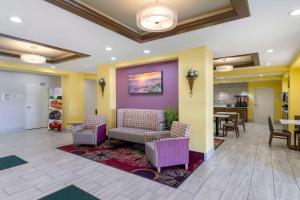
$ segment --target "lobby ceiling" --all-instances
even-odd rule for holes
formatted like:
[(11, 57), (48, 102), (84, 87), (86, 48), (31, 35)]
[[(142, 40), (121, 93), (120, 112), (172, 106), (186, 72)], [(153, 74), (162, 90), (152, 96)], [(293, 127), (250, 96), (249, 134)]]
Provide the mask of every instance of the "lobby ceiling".
[[(248, 0), (251, 16), (244, 18), (199, 29), (144, 43), (140, 43), (135, 41), (79, 16), (47, 2), (42, 0), (5, 0), (1, 3), (0, 10), (0, 33), (44, 44), (71, 50), (77, 52), (81, 52), (91, 56), (54, 65), (60, 69), (88, 72), (95, 72), (99, 64), (103, 64), (133, 59), (145, 56), (158, 55), (197, 47), (206, 46), (212, 50), (215, 58), (226, 57), (234, 55), (241, 55), (255, 53), (259, 53), (260, 63), (261, 67), (281, 66), (290, 64), (300, 50), (300, 16), (290, 16), (289, 12), (300, 7), (300, 0), (294, 0), (276, 1)], [(14, 23), (9, 20), (9, 16), (17, 16), (21, 18), (23, 22), (18, 24)], [(0, 60), (5, 60), (19, 63), (21, 60), (12, 57), (0, 56)], [(273, 53), (266, 53), (270, 49), (274, 49)], [(110, 47), (109, 51), (104, 50), (108, 47)], [(45, 68), (51, 65), (44, 64)]]
[(175, 9), (178, 14), (178, 25), (173, 29), (165, 32), (153, 33), (145, 32), (138, 28), (136, 21), (136, 13), (140, 8), (149, 3), (153, 3), (157, 0), (98, 0), (68, 0), (64, 1), (60, 0), (44, 0), (50, 3), (75, 14), (126, 37), (140, 43), (147, 42), (182, 33), (231, 21), (240, 19), (245, 17), (249, 17), (250, 13), (248, 4), (248, 0), (184, 0), (161, 0), (157, 2), (165, 4)]

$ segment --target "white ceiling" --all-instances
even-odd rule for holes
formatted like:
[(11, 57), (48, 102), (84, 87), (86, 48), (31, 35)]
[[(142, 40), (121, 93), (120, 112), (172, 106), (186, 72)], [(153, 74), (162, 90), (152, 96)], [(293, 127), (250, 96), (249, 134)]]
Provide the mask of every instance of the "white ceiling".
[[(97, 65), (112, 62), (109, 57), (113, 56), (117, 58), (117, 61), (133, 59), (144, 56), (143, 49), (151, 49), (151, 55), (156, 55), (201, 46), (208, 46), (214, 53), (214, 57), (220, 57), (258, 52), (260, 56), (261, 65), (271, 61), (272, 66), (288, 65), (300, 49), (300, 16), (296, 17), (292, 17), (287, 14), (294, 9), (300, 9), (300, 0), (249, 0), (251, 17), (218, 25), (146, 43), (140, 44), (79, 17), (60, 8), (41, 0), (2, 0), (0, 8), (0, 33), (35, 41), (91, 55), (90, 57), (67, 62), (56, 65), (58, 69), (63, 69), (87, 72), (96, 72)], [(15, 24), (9, 21), (8, 17), (14, 15), (20, 16), (24, 21), (20, 24)], [(110, 46), (114, 49), (109, 52), (104, 51), (106, 46)], [(13, 60), (18, 62), (18, 60), (10, 58), (0, 57), (0, 60)], [(266, 50), (272, 48), (276, 53), (267, 54)]]

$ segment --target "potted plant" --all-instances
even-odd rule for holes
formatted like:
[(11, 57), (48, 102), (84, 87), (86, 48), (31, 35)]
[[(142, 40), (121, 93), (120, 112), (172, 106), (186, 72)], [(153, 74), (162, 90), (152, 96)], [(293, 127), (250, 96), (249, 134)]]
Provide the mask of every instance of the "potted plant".
[(100, 85), (102, 93), (102, 96), (104, 96), (104, 90), (106, 83), (105, 79), (103, 78), (101, 78), (98, 82), (99, 86)]
[(173, 121), (177, 121), (178, 119), (178, 114), (175, 108), (171, 106), (172, 107), (167, 107), (164, 112), (165, 120), (165, 128), (166, 130), (170, 130), (172, 125)]
[(195, 70), (191, 68), (188, 72), (186, 76), (187, 80), (188, 79), (190, 90), (190, 95), (192, 98), (193, 93), (193, 89), (194, 81), (199, 75), (198, 71)]

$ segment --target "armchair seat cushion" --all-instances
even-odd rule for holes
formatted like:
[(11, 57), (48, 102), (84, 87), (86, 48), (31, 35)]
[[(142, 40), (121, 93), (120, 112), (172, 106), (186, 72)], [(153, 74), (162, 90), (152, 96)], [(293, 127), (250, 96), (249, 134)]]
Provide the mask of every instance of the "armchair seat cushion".
[(82, 129), (75, 133), (76, 140), (74, 141), (76, 145), (77, 144), (94, 144), (95, 142), (95, 137), (93, 129)]
[(109, 130), (108, 137), (117, 139), (121, 140), (130, 141), (135, 143), (144, 144), (145, 140), (144, 134), (150, 130), (144, 129), (133, 128), (125, 127), (120, 127), (118, 128), (114, 128)]

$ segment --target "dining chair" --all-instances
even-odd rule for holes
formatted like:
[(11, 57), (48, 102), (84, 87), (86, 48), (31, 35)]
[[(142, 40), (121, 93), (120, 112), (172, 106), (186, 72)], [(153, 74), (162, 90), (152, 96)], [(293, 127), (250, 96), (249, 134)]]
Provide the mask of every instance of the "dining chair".
[[(294, 144), (296, 148), (297, 146), (297, 142), (296, 144), (297, 138), (298, 136), (298, 140), (299, 141), (300, 130), (300, 126), (299, 125), (295, 125), (294, 136)], [(298, 115), (297, 115), (293, 118), (296, 120), (300, 120), (300, 116)], [(300, 149), (300, 143), (298, 142), (298, 148)]]
[(237, 139), (239, 137), (240, 133), (239, 134), (238, 118), (238, 114), (230, 114), (229, 120), (223, 124), (223, 136), (227, 136), (227, 132), (230, 131), (235, 131)]
[(289, 149), (290, 146), (291, 136), (291, 132), (290, 132), (286, 130), (280, 130), (274, 129), (273, 124), (271, 118), (272, 117), (268, 117), (268, 121), (270, 133), (269, 140), (269, 146), (271, 146), (273, 138), (282, 139), (288, 140), (287, 141), (287, 145)]

